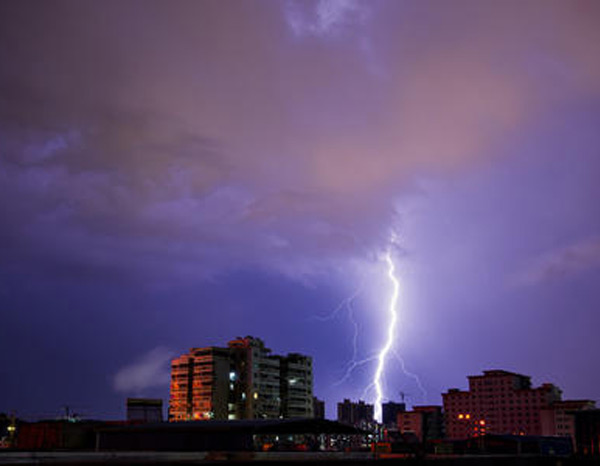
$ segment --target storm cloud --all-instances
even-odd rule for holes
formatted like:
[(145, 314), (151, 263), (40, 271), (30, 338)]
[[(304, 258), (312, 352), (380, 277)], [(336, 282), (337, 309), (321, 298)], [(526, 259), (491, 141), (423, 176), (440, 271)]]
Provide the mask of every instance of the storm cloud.
[[(101, 4), (62, 1), (43, 4), (4, 2), (1, 55), (4, 66), (0, 78), (2, 101), (2, 193), (8, 236), (31, 254), (47, 238), (44, 255), (94, 267), (147, 268), (153, 261), (169, 263), (170, 273), (182, 271), (205, 277), (229, 267), (256, 264), (291, 274), (289, 259), (296, 261), (302, 276), (352, 255), (364, 257), (380, 244), (394, 217), (393, 200), (409, 186), (414, 173), (451, 169), (490, 156), (504, 139), (527, 126), (536, 113), (561, 101), (550, 93), (556, 85), (572, 87), (573, 91), (596, 96), (600, 79), (594, 47), (600, 37), (589, 18), (597, 7), (592, 3), (525, 4), (517, 9), (509, 4), (483, 8), (476, 3), (436, 8), (430, 17), (420, 17), (428, 5), (321, 1), (264, 5), (179, 2), (176, 8), (161, 2), (109, 2)], [(383, 74), (371, 74), (368, 61), (378, 61)], [(377, 57), (364, 52), (364, 44), (379, 51)], [(529, 69), (531, 60), (542, 61), (541, 68)], [(392, 17), (399, 27), (385, 27)], [(412, 14), (422, 21), (407, 21)], [(560, 19), (560, 29), (551, 27)]]
[[(522, 282), (547, 284), (576, 274), (583, 283), (596, 277), (597, 239), (600, 229), (597, 218), (600, 78), (600, 3), (592, 1), (416, 2), (335, 0), (263, 2), (182, 1), (15, 1), (0, 2), (0, 277), (5, 282), (2, 309), (24, 309), (11, 325), (28, 330), (46, 304), (28, 302), (42, 295), (59, 318), (75, 328), (73, 315), (98, 315), (106, 319), (105, 335), (121, 327), (117, 318), (131, 314), (131, 329), (140, 322), (204, 322), (189, 339), (230, 338), (231, 326), (241, 315), (264, 320), (267, 337), (286, 339), (280, 330), (290, 305), (288, 285), (303, 290), (294, 303), (306, 303), (303, 318), (330, 306), (376, 268), (393, 231), (400, 236), (407, 266), (406, 293), (408, 330), (400, 331), (409, 358), (429, 370), (413, 346), (422, 334), (435, 341), (431, 359), (450, 351), (442, 330), (459, 321), (495, 322), (495, 332), (515, 302), (529, 310), (546, 304), (534, 287), (507, 287), (517, 274)], [(248, 310), (229, 292), (243, 275), (247, 289), (261, 288), (243, 274), (262, 276), (275, 298), (255, 303), (265, 311)], [(101, 310), (82, 296), (77, 312), (58, 298), (53, 283), (65, 294), (83, 290), (107, 300)], [(116, 336), (128, 360), (156, 345), (134, 330), (135, 338)], [(461, 374), (480, 364), (465, 341), (455, 353), (465, 364), (447, 367)], [(382, 291), (376, 290), (363, 303), (363, 314), (374, 322)], [(516, 354), (500, 357), (493, 351), (488, 360), (510, 365)], [(143, 388), (144, 383), (119, 378), (118, 387)], [(114, 375), (124, 363), (119, 359), (101, 370)], [(166, 302), (148, 298), (156, 293), (174, 293)], [(443, 387), (442, 374), (424, 382)], [(322, 375), (339, 363), (323, 362)], [(168, 347), (186, 346), (171, 336)], [(586, 300), (590, 307), (600, 300), (595, 294)], [(166, 311), (152, 309), (157, 301)], [(140, 372), (147, 380), (156, 373)], [(559, 321), (564, 308), (555, 309)]]

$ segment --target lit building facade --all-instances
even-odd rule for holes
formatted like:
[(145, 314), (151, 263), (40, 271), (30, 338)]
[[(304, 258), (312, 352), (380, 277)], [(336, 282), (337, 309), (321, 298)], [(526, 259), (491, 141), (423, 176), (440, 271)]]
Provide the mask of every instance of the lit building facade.
[(312, 397), (312, 359), (307, 356), (292, 354), (285, 356), (273, 355), (260, 339), (248, 336), (230, 341), (227, 348), (213, 347), (191, 349), (189, 353), (174, 359), (171, 366), (171, 388), (169, 408), (169, 421), (213, 419), (243, 419), (266, 418), (313, 417)]
[(231, 371), (230, 354), (228, 348), (207, 347), (205, 348), (192, 348), (190, 352), (172, 360), (171, 365), (171, 377), (169, 407), (169, 421), (178, 421), (212, 419), (227, 419), (229, 414), (228, 405), (230, 394), (230, 388), (229, 375)]
[(547, 383), (532, 389), (530, 377), (502, 370), (487, 370), (481, 375), (469, 376), (469, 391), (451, 389), (442, 395), (445, 415), (446, 436), (451, 439), (463, 439), (488, 433), (499, 434), (542, 435), (541, 410), (549, 407), (554, 403), (561, 400), (561, 392), (559, 388)]

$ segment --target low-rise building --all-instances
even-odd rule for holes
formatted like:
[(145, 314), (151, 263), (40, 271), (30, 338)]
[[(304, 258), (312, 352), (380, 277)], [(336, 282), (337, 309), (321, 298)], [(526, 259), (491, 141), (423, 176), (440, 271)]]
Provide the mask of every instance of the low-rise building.
[(153, 422), (163, 422), (163, 399), (133, 398), (127, 398), (127, 421), (134, 422), (142, 422), (146, 423)]
[(542, 435), (547, 436), (555, 436), (570, 437), (574, 442), (575, 438), (575, 425), (574, 412), (582, 410), (595, 409), (595, 402), (590, 400), (565, 400), (556, 402), (550, 406), (541, 410), (541, 421)]
[(412, 435), (419, 441), (439, 439), (443, 437), (443, 416), (441, 406), (435, 406), (414, 406), (412, 411), (399, 412), (397, 416), (397, 427), (399, 432), (403, 435)]

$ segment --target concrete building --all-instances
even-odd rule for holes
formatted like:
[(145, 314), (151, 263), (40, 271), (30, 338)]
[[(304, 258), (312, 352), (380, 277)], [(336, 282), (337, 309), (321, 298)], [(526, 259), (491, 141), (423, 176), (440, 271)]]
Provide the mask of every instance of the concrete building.
[(228, 419), (228, 402), (230, 394), (229, 386), (230, 360), (230, 353), (227, 348), (207, 347), (205, 348), (192, 348), (190, 352), (172, 360), (171, 367), (171, 378), (169, 408), (169, 421), (179, 421), (209, 419)]
[(595, 408), (595, 402), (590, 400), (566, 400), (556, 402), (550, 406), (541, 410), (541, 423), (542, 435), (547, 436), (554, 436), (569, 437), (575, 442), (575, 425), (574, 412), (582, 410), (589, 410)]
[(352, 402), (348, 399), (343, 399), (345, 400), (337, 405), (337, 416), (338, 422), (350, 425), (357, 426), (372, 423), (374, 415), (374, 409), (373, 405), (367, 404), (361, 400), (357, 402)]
[(307, 356), (292, 354), (285, 356), (273, 355), (260, 339), (248, 336), (230, 341), (227, 348), (214, 347), (196, 348), (172, 361), (171, 380), (171, 390), (169, 408), (169, 421), (178, 421), (212, 419), (231, 420), (240, 419), (304, 417), (313, 417), (312, 398), (312, 359)]
[(163, 399), (132, 398), (128, 398), (126, 407), (127, 411), (127, 421), (134, 422), (142, 422), (146, 423), (155, 422), (163, 422)]
[(281, 409), (284, 418), (314, 418), (312, 375), (312, 358), (296, 353), (292, 353), (284, 357), (280, 357), (280, 388), (282, 404)]
[(443, 424), (444, 422), (441, 406), (414, 406), (412, 411), (402, 411), (397, 413), (397, 427), (399, 432), (404, 435), (414, 435), (418, 441), (431, 440), (443, 438), (444, 434)]
[(231, 377), (233, 397), (230, 401), (233, 405), (230, 411), (230, 419), (278, 418), (283, 415), (282, 410), (281, 387), (281, 368), (280, 361), (281, 357), (272, 355), (270, 349), (265, 346), (263, 340), (248, 336), (230, 341), (228, 345), (232, 358)]
[(406, 407), (405, 403), (390, 402), (382, 403), (382, 422), (384, 426), (392, 428), (397, 426), (397, 421), (398, 413), (406, 411)]
[(541, 410), (549, 407), (554, 403), (561, 400), (561, 391), (556, 386), (547, 383), (532, 389), (530, 377), (502, 370), (487, 370), (483, 375), (469, 376), (469, 391), (453, 389), (442, 395), (445, 414), (446, 435), (451, 439), (462, 439), (487, 434), (542, 435)]

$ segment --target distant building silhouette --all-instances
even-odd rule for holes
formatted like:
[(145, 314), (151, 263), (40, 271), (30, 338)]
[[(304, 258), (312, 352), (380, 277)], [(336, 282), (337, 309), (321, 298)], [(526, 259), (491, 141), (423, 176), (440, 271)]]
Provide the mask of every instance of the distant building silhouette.
[(357, 426), (363, 424), (373, 422), (374, 410), (373, 405), (367, 404), (361, 400), (357, 402), (352, 402), (348, 399), (343, 399), (345, 400), (337, 405), (337, 417), (338, 421), (345, 424)]
[(390, 401), (391, 402), (382, 403), (382, 422), (384, 426), (391, 427), (395, 427), (397, 423), (397, 419), (398, 413), (406, 411), (406, 403), (398, 403)]
[(173, 360), (171, 366), (171, 389), (169, 409), (169, 421), (212, 419), (297, 418), (313, 418), (313, 388), (312, 359), (308, 356), (293, 353), (286, 356), (272, 355), (261, 339), (248, 336), (230, 341), (227, 348), (216, 347), (192, 348), (189, 352)]
[(313, 397), (313, 408), (314, 418), (319, 419), (325, 419), (325, 401), (321, 400), (316, 397)]
[(127, 409), (127, 421), (154, 423), (163, 421), (163, 399), (133, 398), (128, 398), (126, 407)]
[(541, 410), (549, 407), (554, 403), (561, 400), (561, 390), (552, 384), (546, 383), (536, 388), (531, 387), (530, 377), (502, 370), (487, 370), (483, 375), (469, 376), (469, 391), (451, 389), (442, 395), (445, 414), (446, 435), (451, 439), (461, 439), (486, 434), (542, 435), (541, 419)]
[(399, 412), (397, 415), (397, 427), (399, 432), (404, 435), (413, 435), (418, 441), (431, 440), (443, 438), (444, 434), (444, 421), (441, 406), (414, 406), (412, 411)]

